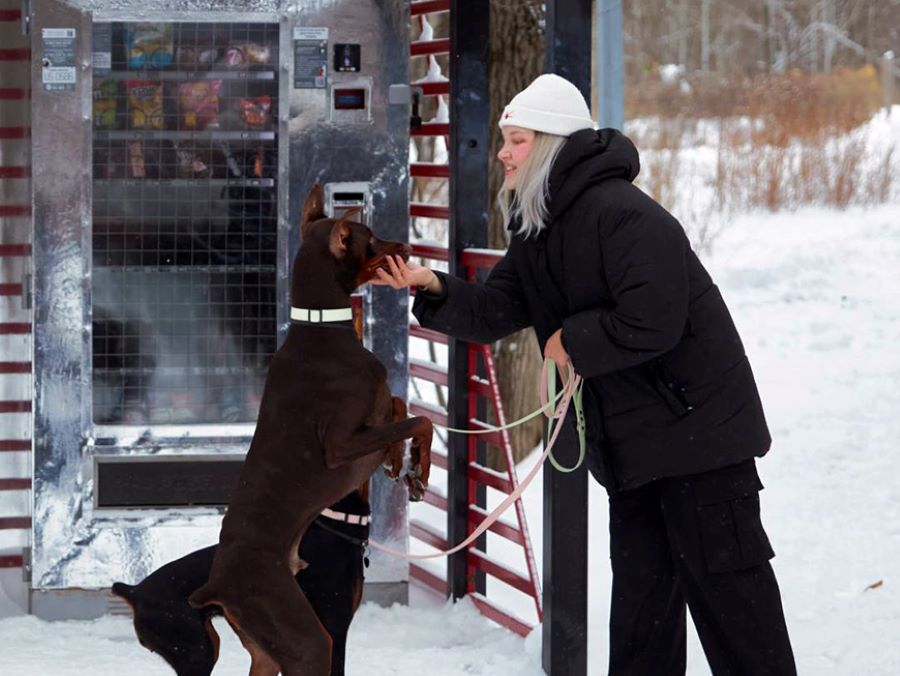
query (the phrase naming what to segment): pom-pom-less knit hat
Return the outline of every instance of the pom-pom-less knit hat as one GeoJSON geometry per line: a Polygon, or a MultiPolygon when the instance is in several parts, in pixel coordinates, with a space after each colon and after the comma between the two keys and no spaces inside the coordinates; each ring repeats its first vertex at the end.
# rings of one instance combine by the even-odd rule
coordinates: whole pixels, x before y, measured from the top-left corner
{"type": "Polygon", "coordinates": [[[535,79],[528,87],[516,95],[505,108],[499,122],[499,127],[516,126],[538,131],[567,137],[574,132],[584,129],[595,129],[596,125],[591,118],[590,110],[578,88],[566,79],[554,74],[544,74],[535,79]]]}

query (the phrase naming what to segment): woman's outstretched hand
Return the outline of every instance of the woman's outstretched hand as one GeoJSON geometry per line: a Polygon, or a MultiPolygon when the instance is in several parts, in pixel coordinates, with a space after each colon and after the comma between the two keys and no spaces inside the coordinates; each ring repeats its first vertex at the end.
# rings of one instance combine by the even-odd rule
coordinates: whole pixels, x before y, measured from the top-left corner
{"type": "Polygon", "coordinates": [[[396,289],[414,286],[421,287],[432,293],[438,293],[441,289],[441,282],[430,268],[413,263],[408,263],[398,256],[386,256],[390,273],[380,268],[376,270],[377,279],[372,279],[371,283],[375,285],[386,285],[396,289]]]}

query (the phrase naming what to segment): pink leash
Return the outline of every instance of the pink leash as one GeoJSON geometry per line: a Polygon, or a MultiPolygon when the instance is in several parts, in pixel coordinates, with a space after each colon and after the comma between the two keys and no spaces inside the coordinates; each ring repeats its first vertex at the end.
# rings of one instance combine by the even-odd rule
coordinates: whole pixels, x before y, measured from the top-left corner
{"type": "MultiPolygon", "coordinates": [[[[430,554],[412,554],[393,549],[369,539],[369,544],[372,548],[400,558],[421,560],[445,557],[460,551],[476,540],[496,522],[500,517],[525,491],[549,457],[558,435],[573,396],[582,380],[581,376],[575,375],[571,361],[568,365],[568,377],[563,388],[562,397],[558,407],[552,413],[545,410],[545,414],[551,421],[558,420],[545,450],[539,460],[525,478],[519,484],[516,489],[507,496],[494,511],[489,514],[482,522],[465,540],[448,550],[430,554]]],[[[548,402],[548,365],[549,359],[545,359],[542,367],[540,389],[542,409],[546,409],[548,402]]]]}

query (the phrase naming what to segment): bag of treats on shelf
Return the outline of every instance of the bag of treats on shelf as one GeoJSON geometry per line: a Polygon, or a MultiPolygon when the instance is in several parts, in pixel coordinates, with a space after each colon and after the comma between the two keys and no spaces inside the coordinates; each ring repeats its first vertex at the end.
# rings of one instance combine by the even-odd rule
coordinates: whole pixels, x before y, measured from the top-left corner
{"type": "Polygon", "coordinates": [[[271,57],[271,51],[269,47],[252,43],[243,43],[230,46],[225,50],[224,61],[224,65],[228,68],[238,69],[247,67],[253,65],[264,65],[270,63],[271,57]]]}
{"type": "Polygon", "coordinates": [[[117,105],[118,89],[117,82],[113,80],[101,80],[93,82],[93,102],[92,106],[94,127],[100,129],[115,129],[117,126],[117,105]]]}
{"type": "Polygon", "coordinates": [[[202,80],[178,84],[178,99],[182,128],[191,130],[198,129],[214,128],[219,126],[219,94],[222,84],[222,80],[202,80]]]}
{"type": "Polygon", "coordinates": [[[182,46],[178,48],[177,57],[178,67],[182,70],[208,70],[215,62],[218,56],[218,49],[213,47],[195,46],[182,46]]]}
{"type": "Polygon", "coordinates": [[[246,127],[257,129],[259,128],[268,127],[271,119],[271,98],[267,95],[254,98],[241,98],[238,103],[239,112],[241,119],[246,127]]]}
{"type": "Polygon", "coordinates": [[[163,85],[160,81],[140,80],[127,80],[126,84],[128,99],[130,125],[131,129],[164,129],[163,91],[163,85]]]}
{"type": "Polygon", "coordinates": [[[195,178],[208,176],[210,172],[208,166],[201,157],[196,148],[186,143],[179,143],[175,145],[177,172],[178,178],[195,178]]]}
{"type": "Polygon", "coordinates": [[[126,25],[124,37],[126,49],[127,66],[130,70],[143,68],[158,69],[165,68],[171,65],[173,61],[173,23],[134,23],[126,25]]]}

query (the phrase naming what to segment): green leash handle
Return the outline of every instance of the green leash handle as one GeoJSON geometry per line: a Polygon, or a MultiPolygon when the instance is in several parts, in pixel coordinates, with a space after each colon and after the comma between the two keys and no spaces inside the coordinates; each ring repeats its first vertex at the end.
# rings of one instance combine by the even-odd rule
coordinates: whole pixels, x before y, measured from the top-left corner
{"type": "MultiPolygon", "coordinates": [[[[567,468],[558,462],[551,451],[548,458],[552,466],[558,471],[564,473],[570,473],[576,471],[583,464],[586,453],[586,427],[583,409],[583,379],[575,374],[572,364],[568,362],[568,376],[564,378],[564,389],[560,396],[564,393],[566,388],[573,387],[572,400],[575,408],[576,420],[576,426],[579,442],[579,455],[575,465],[567,468]]],[[[545,391],[548,402],[555,402],[557,398],[556,393],[556,365],[551,359],[546,358],[543,366],[541,390],[543,399],[545,391]]],[[[556,428],[564,423],[564,412],[555,410],[551,413],[546,412],[548,404],[543,404],[542,409],[549,419],[547,441],[554,437],[554,420],[558,420],[556,428]]]]}

